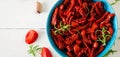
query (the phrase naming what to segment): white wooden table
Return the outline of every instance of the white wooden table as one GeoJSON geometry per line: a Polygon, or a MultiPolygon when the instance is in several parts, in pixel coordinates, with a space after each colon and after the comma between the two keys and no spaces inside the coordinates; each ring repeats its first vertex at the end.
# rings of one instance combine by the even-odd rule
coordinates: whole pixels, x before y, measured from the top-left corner
{"type": "MultiPolygon", "coordinates": [[[[49,48],[53,55],[53,57],[60,57],[59,54],[57,54],[50,44],[48,40],[47,35],[45,30],[46,24],[48,13],[49,12],[51,8],[57,0],[37,0],[40,1],[42,3],[43,9],[41,14],[36,14],[35,11],[36,0],[0,0],[0,57],[33,57],[27,53],[28,47],[28,46],[25,42],[25,36],[28,30],[33,29],[37,30],[39,32],[39,36],[38,40],[33,44],[39,45],[40,47],[44,47],[44,46],[49,48]]],[[[112,54],[108,57],[119,57],[120,55],[120,39],[116,39],[116,42],[112,49],[115,50],[119,51],[114,54],[112,56],[112,54]]],[[[120,14],[119,15],[120,11],[120,6],[119,8],[120,2],[116,3],[118,4],[113,5],[113,7],[117,15],[118,19],[118,23],[119,22],[120,14]]],[[[120,30],[119,31],[118,29],[118,36],[120,36],[120,30]]],[[[107,0],[111,3],[113,1],[111,0],[107,0]]],[[[119,26],[118,26],[119,28],[120,29],[120,25],[119,25],[120,23],[119,23],[118,24],[119,26]]],[[[37,57],[39,57],[38,55],[37,57]]]]}

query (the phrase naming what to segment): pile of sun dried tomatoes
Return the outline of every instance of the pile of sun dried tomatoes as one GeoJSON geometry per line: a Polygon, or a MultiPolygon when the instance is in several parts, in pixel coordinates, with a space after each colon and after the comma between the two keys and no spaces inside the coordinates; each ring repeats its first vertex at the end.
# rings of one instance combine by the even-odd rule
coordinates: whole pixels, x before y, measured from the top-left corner
{"type": "Polygon", "coordinates": [[[55,8],[55,9],[52,16],[51,21],[51,26],[52,26],[51,30],[51,34],[54,41],[57,46],[61,51],[65,51],[68,56],[71,57],[95,57],[102,51],[114,32],[112,26],[111,21],[114,16],[114,13],[110,13],[106,11],[105,10],[103,6],[105,5],[101,2],[94,2],[91,0],[64,0],[62,4],[55,8]]]}

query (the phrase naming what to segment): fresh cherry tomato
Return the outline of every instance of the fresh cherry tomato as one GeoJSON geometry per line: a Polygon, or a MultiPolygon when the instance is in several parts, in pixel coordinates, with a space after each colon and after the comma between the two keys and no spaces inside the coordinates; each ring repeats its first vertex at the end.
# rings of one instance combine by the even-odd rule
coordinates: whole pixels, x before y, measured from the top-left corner
{"type": "Polygon", "coordinates": [[[41,56],[44,57],[52,57],[52,55],[49,49],[45,47],[42,48],[41,56]]]}
{"type": "Polygon", "coordinates": [[[30,32],[29,30],[26,36],[25,41],[27,44],[31,44],[36,41],[38,37],[38,33],[34,30],[30,30],[30,32]]]}

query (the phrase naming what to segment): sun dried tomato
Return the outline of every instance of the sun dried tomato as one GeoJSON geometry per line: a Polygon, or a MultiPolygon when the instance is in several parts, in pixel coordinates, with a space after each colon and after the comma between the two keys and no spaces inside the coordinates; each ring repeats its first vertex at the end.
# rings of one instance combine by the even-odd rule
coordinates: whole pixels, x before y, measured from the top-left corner
{"type": "Polygon", "coordinates": [[[106,36],[106,41],[108,41],[110,40],[112,35],[114,32],[111,21],[112,21],[112,18],[114,18],[115,13],[110,13],[106,11],[105,10],[103,6],[103,3],[101,2],[94,2],[91,0],[63,0],[63,3],[60,5],[56,7],[54,11],[51,20],[52,18],[51,23],[52,27],[51,28],[51,34],[54,41],[58,48],[63,51],[67,53],[66,54],[70,57],[95,57],[103,50],[105,46],[103,46],[102,42],[97,41],[102,38],[102,36],[101,38],[102,32],[101,33],[102,29],[104,32],[104,29],[107,30],[105,33],[111,35],[107,37],[106,36]],[[60,33],[55,33],[56,31],[60,33]],[[64,25],[68,25],[69,26],[64,26],[64,25]],[[62,21],[62,25],[60,24],[62,21]],[[69,30],[64,30],[67,29],[69,30]],[[61,28],[62,26],[62,30],[61,28]]]}

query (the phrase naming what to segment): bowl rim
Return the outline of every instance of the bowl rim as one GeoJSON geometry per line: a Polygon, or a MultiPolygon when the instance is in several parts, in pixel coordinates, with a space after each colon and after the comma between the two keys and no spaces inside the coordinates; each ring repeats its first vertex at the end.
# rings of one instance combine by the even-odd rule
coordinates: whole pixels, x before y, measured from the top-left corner
{"type": "MultiPolygon", "coordinates": [[[[50,33],[51,24],[50,26],[50,24],[51,18],[55,8],[60,5],[63,1],[64,0],[58,0],[54,5],[50,11],[48,15],[46,28],[48,39],[50,43],[50,44],[54,49],[57,53],[58,54],[62,57],[69,57],[67,55],[58,49],[54,42],[50,33]]],[[[118,24],[117,18],[116,13],[114,17],[113,20],[114,18],[113,23],[114,27],[113,25],[114,32],[111,38],[108,42],[104,49],[101,53],[96,56],[99,57],[103,57],[111,48],[115,42],[116,38],[117,38],[118,24]]],[[[106,10],[107,11],[111,13],[115,13],[114,9],[112,7],[108,2],[107,0],[94,0],[94,2],[99,1],[103,2],[105,6],[109,9],[111,10],[108,10],[104,7],[106,10]]]]}

